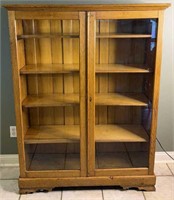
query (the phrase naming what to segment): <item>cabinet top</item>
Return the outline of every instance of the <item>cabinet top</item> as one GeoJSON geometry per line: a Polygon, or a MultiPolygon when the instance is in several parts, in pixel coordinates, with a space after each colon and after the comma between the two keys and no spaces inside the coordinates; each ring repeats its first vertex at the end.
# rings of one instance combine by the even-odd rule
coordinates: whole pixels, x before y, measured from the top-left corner
{"type": "Polygon", "coordinates": [[[39,10],[37,11],[48,11],[48,9],[52,11],[98,11],[103,10],[101,11],[116,10],[127,10],[131,11],[142,10],[163,10],[169,7],[170,7],[171,4],[169,3],[163,3],[159,4],[72,4],[74,5],[66,4],[67,5],[61,4],[11,4],[1,5],[4,7],[9,10],[16,11],[39,10]]]}

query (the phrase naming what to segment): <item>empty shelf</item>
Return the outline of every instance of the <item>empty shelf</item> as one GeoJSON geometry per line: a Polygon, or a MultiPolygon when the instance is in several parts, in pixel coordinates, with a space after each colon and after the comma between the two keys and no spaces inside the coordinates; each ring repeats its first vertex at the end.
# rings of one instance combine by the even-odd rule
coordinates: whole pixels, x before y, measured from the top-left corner
{"type": "Polygon", "coordinates": [[[62,34],[56,33],[58,34],[54,33],[55,34],[51,33],[53,34],[47,33],[49,34],[27,34],[19,35],[18,34],[17,39],[21,39],[36,38],[79,38],[79,34],[77,33],[69,33],[65,34],[67,33],[62,34]]]}
{"type": "Polygon", "coordinates": [[[79,142],[80,136],[80,130],[79,125],[57,125],[53,126],[36,126],[29,128],[25,136],[25,144],[33,144],[50,143],[70,143],[79,142]]]}
{"type": "Polygon", "coordinates": [[[124,152],[106,153],[97,153],[96,158],[96,168],[99,169],[110,169],[119,168],[123,168],[148,167],[148,152],[143,152],[137,151],[139,152],[124,152]]]}
{"type": "Polygon", "coordinates": [[[146,96],[144,94],[140,93],[97,93],[95,96],[95,101],[96,105],[109,105],[126,106],[147,106],[148,104],[148,100],[146,96]]]}
{"type": "Polygon", "coordinates": [[[46,94],[42,95],[33,95],[27,96],[24,100],[22,104],[25,107],[43,107],[60,106],[69,106],[80,103],[79,102],[79,94],[46,94]]]}
{"type": "Polygon", "coordinates": [[[151,34],[125,34],[127,33],[123,34],[121,34],[117,33],[119,34],[113,33],[99,33],[101,34],[97,34],[96,37],[97,38],[151,38],[151,34]]]}
{"type": "Polygon", "coordinates": [[[147,67],[139,65],[135,65],[131,64],[133,65],[116,64],[97,64],[96,67],[96,73],[149,73],[150,71],[151,70],[147,67]]]}
{"type": "Polygon", "coordinates": [[[22,69],[21,67],[20,73],[23,74],[50,74],[63,73],[67,73],[78,72],[79,70],[79,65],[77,64],[31,64],[29,65],[25,65],[22,69]]]}
{"type": "Polygon", "coordinates": [[[96,125],[95,128],[95,141],[98,142],[146,142],[150,139],[149,138],[146,132],[142,126],[140,125],[96,125]]]}

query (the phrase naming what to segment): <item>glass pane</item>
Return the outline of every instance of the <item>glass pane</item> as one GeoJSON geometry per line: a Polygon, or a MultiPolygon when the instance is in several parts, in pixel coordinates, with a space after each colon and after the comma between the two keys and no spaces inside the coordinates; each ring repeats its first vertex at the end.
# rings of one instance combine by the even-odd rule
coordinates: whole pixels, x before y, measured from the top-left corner
{"type": "Polygon", "coordinates": [[[95,145],[95,160],[96,168],[101,169],[135,167],[148,167],[149,141],[151,126],[151,107],[153,95],[153,87],[155,60],[157,25],[157,19],[135,19],[125,20],[96,20],[96,38],[95,61],[95,145]]]}
{"type": "Polygon", "coordinates": [[[23,76],[23,83],[26,87],[27,94],[23,101],[23,105],[28,125],[25,136],[25,145],[27,161],[27,170],[60,170],[65,170],[80,169],[80,117],[79,84],[80,79],[79,72],[79,20],[46,20],[17,20],[18,31],[17,36],[18,52],[25,52],[24,54],[19,53],[20,63],[21,68],[20,72],[23,76]]]}
{"type": "Polygon", "coordinates": [[[26,145],[26,149],[27,165],[27,170],[31,171],[46,170],[76,170],[80,169],[80,160],[79,143],[64,143],[60,144],[28,144],[26,145]]]}

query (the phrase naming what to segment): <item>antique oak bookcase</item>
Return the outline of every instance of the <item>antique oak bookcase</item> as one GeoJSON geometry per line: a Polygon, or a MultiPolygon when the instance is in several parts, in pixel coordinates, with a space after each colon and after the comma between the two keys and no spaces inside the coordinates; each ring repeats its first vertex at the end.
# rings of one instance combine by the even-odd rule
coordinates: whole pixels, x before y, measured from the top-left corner
{"type": "Polygon", "coordinates": [[[56,187],[87,186],[120,186],[124,188],[137,188],[141,190],[155,190],[154,161],[159,91],[160,69],[162,53],[162,36],[163,12],[170,4],[131,4],[129,5],[5,5],[8,10],[14,90],[18,148],[19,154],[20,172],[19,183],[20,193],[33,192],[39,190],[50,190],[56,187]]]}

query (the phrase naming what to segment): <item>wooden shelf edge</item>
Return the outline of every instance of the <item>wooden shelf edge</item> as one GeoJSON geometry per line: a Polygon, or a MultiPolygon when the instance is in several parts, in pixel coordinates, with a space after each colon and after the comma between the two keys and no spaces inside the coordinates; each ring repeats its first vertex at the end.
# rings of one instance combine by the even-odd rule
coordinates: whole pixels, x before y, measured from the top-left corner
{"type": "Polygon", "coordinates": [[[79,38],[79,34],[73,34],[69,33],[71,34],[62,34],[64,35],[58,34],[29,34],[17,35],[17,39],[25,39],[36,38],[40,39],[38,38],[79,38]]]}
{"type": "Polygon", "coordinates": [[[25,65],[25,66],[21,68],[20,73],[21,74],[57,74],[70,73],[79,72],[79,64],[33,64],[29,65],[25,65]]]}
{"type": "Polygon", "coordinates": [[[95,72],[98,73],[152,73],[153,71],[148,67],[144,65],[130,64],[96,64],[96,68],[95,72]]]}
{"type": "Polygon", "coordinates": [[[74,105],[79,104],[79,94],[44,94],[42,95],[30,95],[25,98],[22,103],[22,106],[27,108],[38,107],[48,107],[65,106],[70,106],[74,105]]]}
{"type": "Polygon", "coordinates": [[[96,93],[95,96],[95,102],[97,106],[107,105],[114,106],[148,106],[149,101],[147,97],[142,93],[96,93]]]}
{"type": "Polygon", "coordinates": [[[117,124],[115,125],[96,125],[95,128],[95,141],[98,142],[147,142],[149,141],[149,137],[143,126],[139,125],[126,124],[122,125],[121,124],[117,124]]]}
{"type": "Polygon", "coordinates": [[[142,11],[149,10],[163,10],[171,6],[171,3],[147,3],[143,4],[103,4],[91,4],[93,5],[88,4],[84,4],[84,5],[79,4],[73,5],[75,4],[70,5],[60,4],[36,4],[38,5],[30,4],[3,4],[2,6],[9,10],[17,10],[19,11],[24,10],[24,11],[32,9],[33,10],[39,11],[48,9],[60,11],[64,10],[67,11],[82,11],[80,10],[89,11],[99,11],[108,10],[106,11],[113,10],[123,10],[121,11],[128,10],[132,10],[130,11],[137,10],[144,10],[142,11]]]}
{"type": "Polygon", "coordinates": [[[96,38],[100,39],[104,38],[103,39],[107,38],[105,39],[114,38],[119,38],[117,39],[121,38],[119,39],[124,38],[122,39],[127,38],[150,38],[152,37],[151,34],[125,34],[127,33],[123,34],[125,33],[121,34],[117,33],[111,33],[109,34],[105,33],[107,34],[101,33],[103,34],[98,34],[97,33],[96,38]]]}
{"type": "MultiPolygon", "coordinates": [[[[52,125],[48,126],[34,126],[28,129],[24,139],[24,143],[27,144],[39,144],[50,143],[48,144],[57,143],[79,143],[80,141],[80,126],[78,125],[52,125]]],[[[146,132],[142,126],[140,125],[120,125],[117,124],[113,125],[96,125],[95,128],[95,142],[148,142],[149,138],[146,132]]]]}
{"type": "Polygon", "coordinates": [[[25,135],[24,142],[26,144],[43,144],[50,143],[48,144],[57,143],[79,143],[80,141],[80,126],[78,125],[51,125],[47,126],[36,126],[30,127],[25,135]]]}

